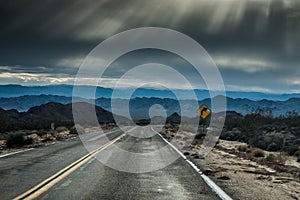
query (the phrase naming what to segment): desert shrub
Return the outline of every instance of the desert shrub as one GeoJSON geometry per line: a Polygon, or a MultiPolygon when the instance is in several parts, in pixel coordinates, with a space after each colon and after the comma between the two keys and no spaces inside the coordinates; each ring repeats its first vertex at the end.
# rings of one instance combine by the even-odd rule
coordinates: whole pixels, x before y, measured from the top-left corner
{"type": "Polygon", "coordinates": [[[298,146],[293,146],[288,150],[288,154],[291,156],[295,156],[293,155],[297,156],[299,156],[295,154],[298,154],[300,149],[299,148],[298,146]]]}
{"type": "Polygon", "coordinates": [[[85,133],[85,131],[83,127],[79,125],[76,125],[72,127],[69,132],[71,134],[81,134],[85,133]]]}
{"type": "Polygon", "coordinates": [[[264,151],[258,148],[255,148],[252,150],[254,157],[264,157],[265,155],[264,151]]]}
{"type": "Polygon", "coordinates": [[[39,130],[37,133],[38,136],[41,137],[42,137],[47,134],[47,131],[43,130],[39,130]]]}
{"type": "Polygon", "coordinates": [[[57,133],[67,131],[69,130],[64,126],[60,126],[56,128],[56,132],[59,132],[57,133]]]}
{"type": "Polygon", "coordinates": [[[69,133],[72,134],[78,134],[78,133],[75,126],[74,125],[71,129],[70,127],[69,133]]]}
{"type": "Polygon", "coordinates": [[[258,148],[252,148],[250,149],[246,149],[246,158],[250,160],[254,160],[254,158],[266,157],[265,156],[265,152],[262,150],[258,148]]]}
{"type": "Polygon", "coordinates": [[[276,156],[273,154],[269,154],[268,156],[267,154],[266,161],[271,162],[275,162],[276,157],[275,159],[276,156]]]}
{"type": "Polygon", "coordinates": [[[295,152],[294,155],[294,156],[299,157],[300,155],[300,150],[299,150],[295,152]]]}
{"type": "Polygon", "coordinates": [[[7,138],[6,145],[7,148],[20,147],[25,146],[23,145],[28,145],[33,143],[33,139],[31,138],[27,138],[26,139],[25,134],[21,133],[16,133],[18,134],[9,134],[7,138]]]}
{"type": "Polygon", "coordinates": [[[0,140],[6,140],[7,135],[5,134],[0,133],[0,140]]]}
{"type": "Polygon", "coordinates": [[[278,154],[270,154],[266,157],[266,161],[276,164],[279,164],[284,165],[287,159],[287,156],[283,153],[282,152],[278,154]]]}
{"type": "Polygon", "coordinates": [[[246,154],[246,158],[249,160],[253,160],[254,158],[254,156],[252,152],[251,151],[247,151],[246,154]]]}
{"type": "Polygon", "coordinates": [[[248,150],[248,145],[244,144],[242,145],[240,145],[237,147],[238,151],[242,152],[246,152],[247,148],[248,150]]]}
{"type": "Polygon", "coordinates": [[[194,139],[191,144],[194,145],[201,145],[203,142],[203,140],[201,139],[194,139]]]}
{"type": "Polygon", "coordinates": [[[29,145],[34,143],[34,139],[30,137],[27,137],[25,140],[25,145],[29,145]]]}
{"type": "Polygon", "coordinates": [[[205,137],[207,135],[204,133],[198,133],[195,135],[195,139],[201,139],[205,137]]]}

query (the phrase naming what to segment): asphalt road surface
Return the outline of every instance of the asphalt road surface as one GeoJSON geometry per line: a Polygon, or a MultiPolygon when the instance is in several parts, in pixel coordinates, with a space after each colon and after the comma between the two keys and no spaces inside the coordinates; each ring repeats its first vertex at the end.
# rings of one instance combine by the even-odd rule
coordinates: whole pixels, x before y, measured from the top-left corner
{"type": "MultiPolygon", "coordinates": [[[[53,178],[54,182],[47,188],[38,188],[36,198],[39,199],[220,199],[207,185],[196,171],[182,158],[177,155],[178,153],[168,145],[149,127],[137,127],[124,134],[120,131],[115,130],[107,134],[111,140],[119,136],[118,140],[113,141],[114,143],[101,149],[89,158],[81,165],[64,176],[58,181],[57,177],[53,178]],[[173,155],[179,158],[164,167],[161,163],[166,160],[166,156],[171,157],[173,155]],[[117,148],[131,153],[127,153],[115,155],[117,148]],[[149,153],[149,158],[136,156],[140,153],[149,153]],[[150,154],[156,150],[165,148],[165,150],[155,154],[150,154]],[[155,168],[155,171],[143,172],[143,169],[150,169],[155,168]]],[[[89,153],[82,144],[80,139],[76,138],[69,140],[59,142],[14,155],[0,158],[0,199],[11,199],[25,192],[67,166],[89,153]]],[[[96,134],[89,134],[87,141],[97,141],[96,145],[103,145],[107,142],[106,137],[102,137],[96,134]]]]}

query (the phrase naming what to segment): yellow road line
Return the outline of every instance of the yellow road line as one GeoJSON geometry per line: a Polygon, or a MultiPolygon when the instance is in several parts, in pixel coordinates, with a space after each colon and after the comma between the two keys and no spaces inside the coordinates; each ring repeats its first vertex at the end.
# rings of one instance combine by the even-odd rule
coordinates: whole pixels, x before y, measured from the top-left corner
{"type": "Polygon", "coordinates": [[[57,183],[75,171],[84,164],[88,162],[91,159],[98,153],[105,149],[120,139],[125,136],[125,133],[120,136],[109,142],[103,145],[97,149],[89,153],[71,164],[64,168],[45,180],[35,186],[27,191],[18,196],[14,198],[14,200],[23,199],[32,199],[36,198],[48,190],[57,183]]]}

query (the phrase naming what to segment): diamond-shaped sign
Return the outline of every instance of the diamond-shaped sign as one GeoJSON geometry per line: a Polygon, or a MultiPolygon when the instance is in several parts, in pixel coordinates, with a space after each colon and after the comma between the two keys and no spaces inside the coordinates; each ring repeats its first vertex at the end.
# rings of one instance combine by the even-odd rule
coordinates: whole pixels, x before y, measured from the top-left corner
{"type": "Polygon", "coordinates": [[[211,112],[207,105],[203,104],[197,111],[197,112],[201,117],[202,118],[204,119],[211,114],[211,112]]]}

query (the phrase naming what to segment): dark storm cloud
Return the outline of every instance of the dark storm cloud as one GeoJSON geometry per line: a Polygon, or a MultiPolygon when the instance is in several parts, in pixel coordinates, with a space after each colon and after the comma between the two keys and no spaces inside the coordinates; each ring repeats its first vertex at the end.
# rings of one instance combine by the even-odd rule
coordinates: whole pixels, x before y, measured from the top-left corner
{"type": "MultiPolygon", "coordinates": [[[[252,87],[256,89],[260,88],[272,91],[278,90],[283,91],[290,89],[297,91],[300,84],[297,78],[300,74],[299,68],[300,60],[299,54],[300,50],[300,2],[296,0],[255,0],[251,1],[233,0],[222,1],[218,0],[207,1],[189,0],[183,1],[179,0],[151,1],[132,0],[126,1],[45,1],[30,0],[26,1],[0,1],[0,23],[1,27],[0,38],[0,72],[5,73],[45,73],[55,77],[63,74],[73,76],[84,57],[100,42],[112,35],[128,29],[146,26],[154,26],[170,28],[183,32],[199,42],[208,52],[220,68],[226,84],[230,86],[252,87]]],[[[126,65],[118,64],[118,70],[126,71],[126,65]]]]}

